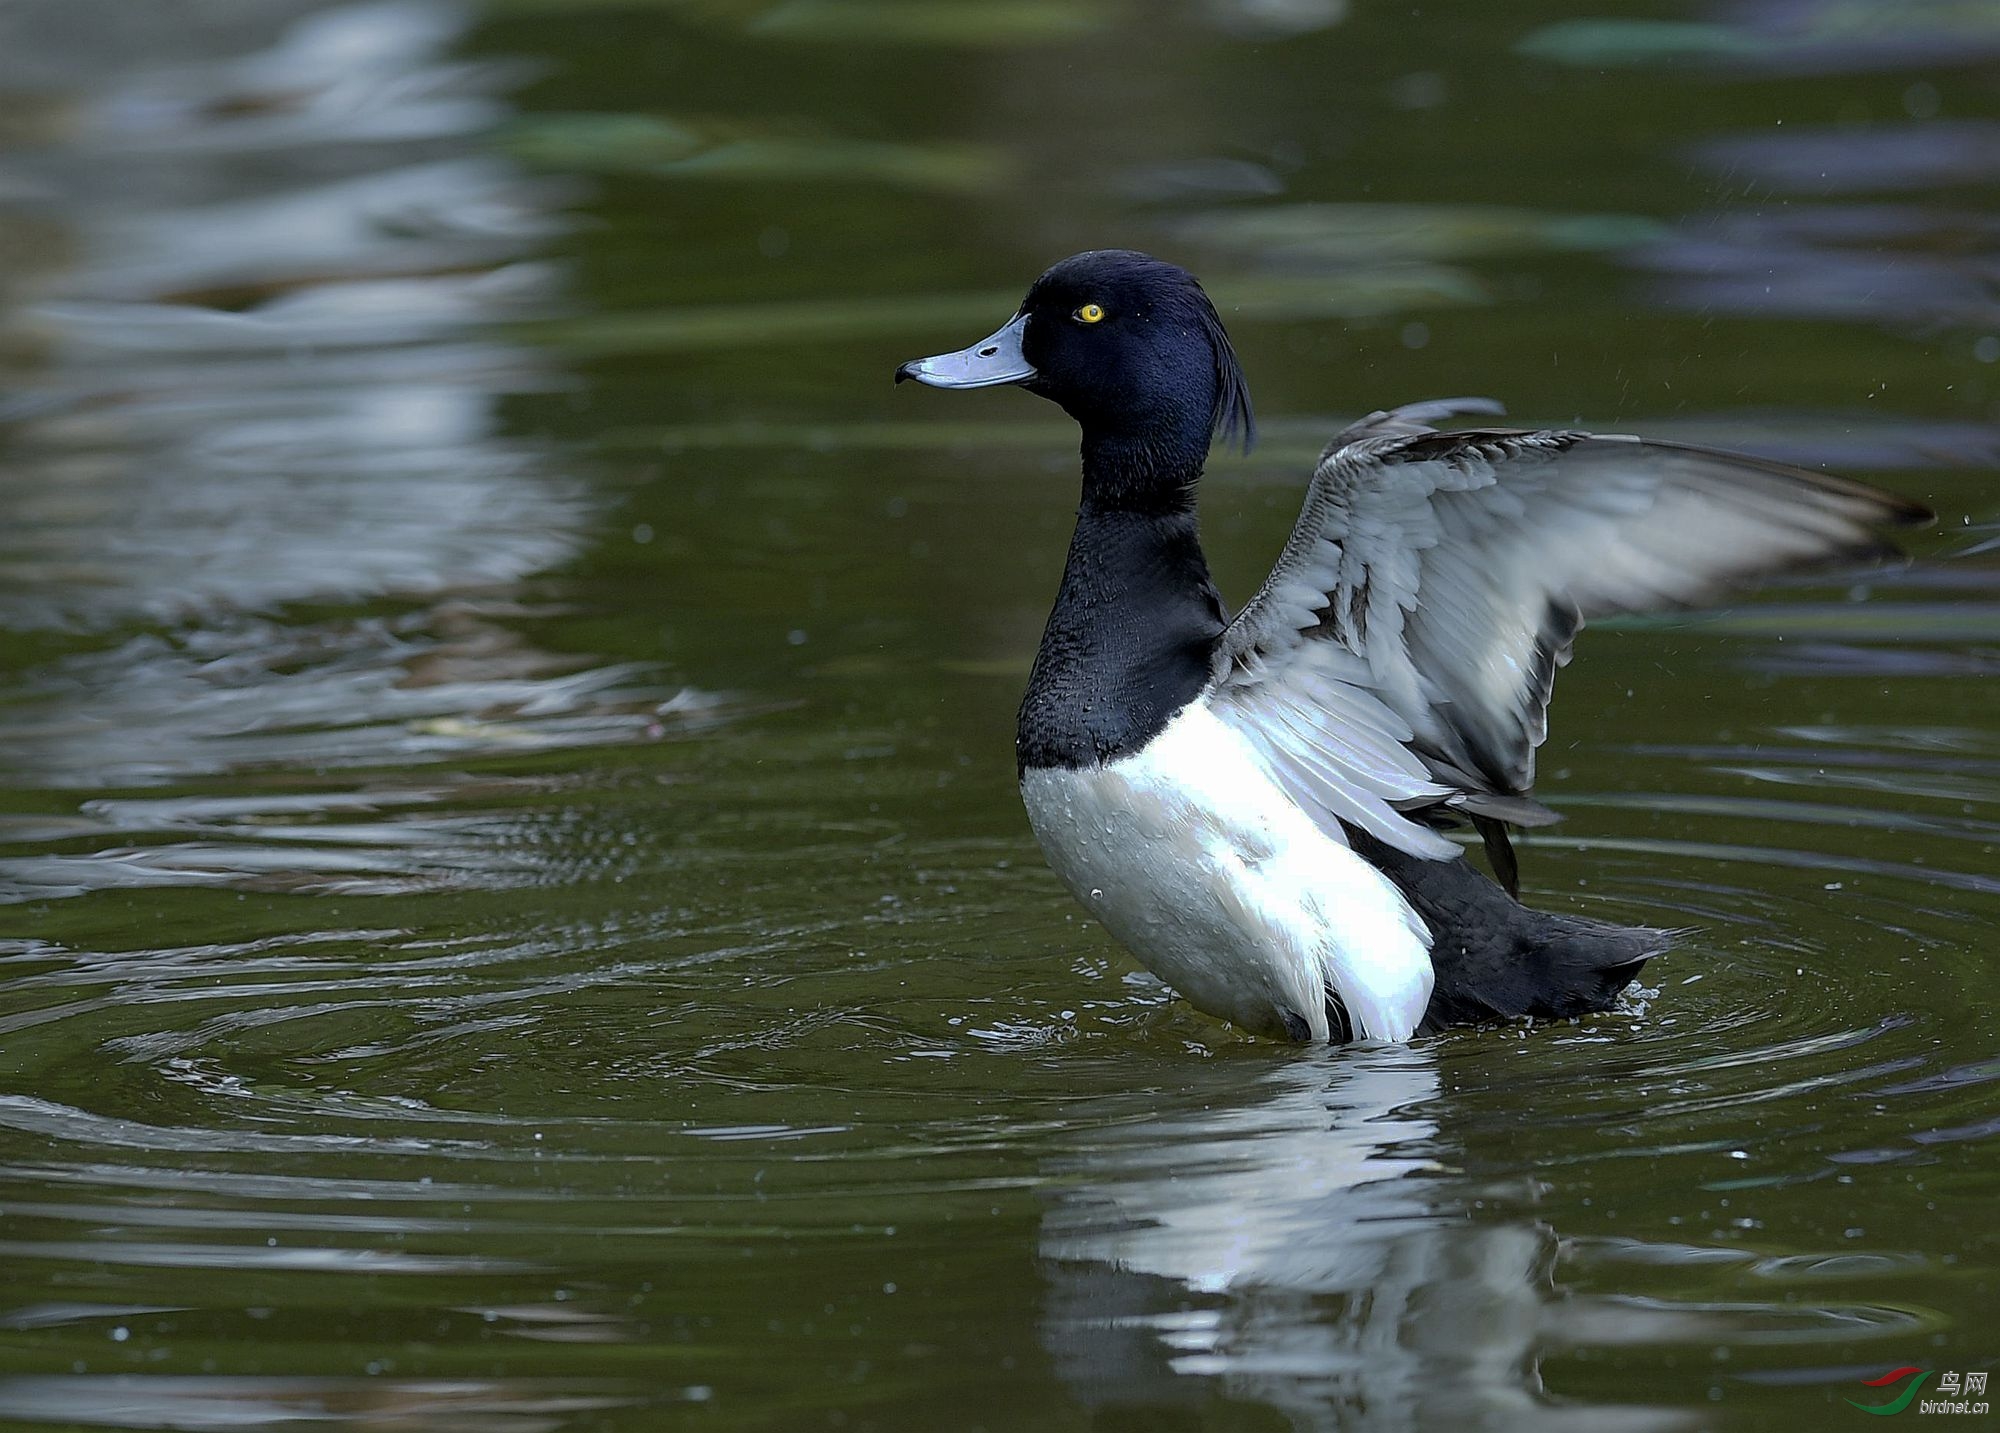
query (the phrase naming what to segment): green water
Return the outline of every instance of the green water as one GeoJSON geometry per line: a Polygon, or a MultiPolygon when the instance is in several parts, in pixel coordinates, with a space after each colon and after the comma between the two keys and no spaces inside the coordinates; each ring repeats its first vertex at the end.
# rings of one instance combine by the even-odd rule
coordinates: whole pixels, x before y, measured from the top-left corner
{"type": "Polygon", "coordinates": [[[11,1428],[718,1429],[1791,1428],[1866,1422],[1863,1379],[1997,1364],[1994,923],[2000,916],[2000,539],[1991,479],[2000,457],[2000,10],[1956,3],[1724,0],[1714,8],[1204,0],[1167,7],[1026,0],[517,0],[380,2],[25,0],[0,15],[0,1422],[11,1428]],[[1591,631],[1560,685],[1540,793],[1568,819],[1523,849],[1529,898],[1548,907],[1699,930],[1610,1016],[1349,1052],[1247,1042],[1181,1008],[1085,920],[1041,864],[1013,794],[1011,715],[1058,570],[1075,488],[1073,431],[1032,397],[892,389],[894,363],[987,333],[1054,257],[1122,243],[1195,267],[1228,317],[1266,428],[1257,454],[1214,464],[1204,526],[1224,589],[1241,601],[1284,539],[1311,456],[1346,418],[1416,397],[1488,392],[1523,420],[1634,428],[1837,467],[1936,506],[1914,566],[1779,586],[1723,614],[1591,631]]]}

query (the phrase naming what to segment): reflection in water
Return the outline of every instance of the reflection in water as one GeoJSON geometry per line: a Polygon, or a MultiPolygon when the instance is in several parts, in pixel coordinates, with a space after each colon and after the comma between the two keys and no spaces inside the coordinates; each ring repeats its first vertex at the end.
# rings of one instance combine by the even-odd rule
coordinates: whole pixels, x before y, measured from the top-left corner
{"type": "Polygon", "coordinates": [[[1990,281],[2000,226],[1985,216],[1894,206],[1807,205],[1770,211],[1730,212],[1688,220],[1670,240],[1634,250],[1629,262],[1660,274],[1658,294],[1676,307],[1759,316],[1789,316],[1876,322],[1903,331],[1953,324],[1989,326],[2000,321],[2000,305],[1990,281]]]}
{"type": "MultiPolygon", "coordinates": [[[[1217,1380],[1230,1396],[1275,1406],[1299,1429],[1431,1427],[1462,1419],[1476,1426],[1533,1418],[1538,1426],[1565,1426],[1560,1407],[1545,1400],[1538,1373],[1556,1239],[1545,1229],[1528,1223],[1467,1223],[1461,1198],[1436,1159],[1439,1128],[1425,1113],[1441,1096],[1435,1055],[1420,1048],[1362,1048],[1289,1061],[1259,1083],[1257,1103],[1104,1130],[1095,1143],[1051,1165],[1051,1204],[1043,1222],[1039,1251],[1050,1263],[1043,1338],[1066,1378],[1092,1404],[1159,1404],[1201,1399],[1204,1380],[1217,1380]]],[[[1682,1418],[1599,1404],[1575,1427],[1678,1427],[1682,1418]]]]}
{"type": "Polygon", "coordinates": [[[447,95],[468,77],[437,64],[435,51],[453,36],[449,6],[405,0],[321,14],[267,51],[189,78],[208,103],[173,106],[147,94],[149,76],[115,78],[86,100],[75,129],[25,160],[66,227],[66,262],[36,280],[39,299],[13,316],[39,343],[6,452],[9,481],[24,506],[7,536],[7,623],[106,625],[393,594],[503,585],[570,556],[588,513],[576,485],[548,472],[535,452],[496,433],[494,399],[554,381],[532,354],[482,337],[493,322],[525,315],[546,299],[547,275],[497,265],[553,229],[544,198],[486,158],[409,160],[463,127],[456,119],[380,127],[374,93],[447,95]],[[355,95],[327,56],[353,54],[373,83],[355,95]],[[302,129],[320,138],[318,163],[297,164],[302,129]],[[282,101],[293,123],[249,121],[282,101]]]}
{"type": "MultiPolygon", "coordinates": [[[[1691,216],[1661,241],[1636,246],[1628,262],[1661,275],[1653,291],[1665,304],[1698,312],[1867,322],[1928,335],[1953,326],[1989,331],[2000,318],[2000,298],[1993,285],[2000,229],[1980,208],[1929,204],[1759,204],[1763,195],[1844,195],[1925,190],[1989,182],[2000,174],[2000,129],[1991,120],[1942,117],[1938,88],[1919,79],[1902,91],[1900,123],[1823,125],[1785,123],[1700,143],[1695,154],[1726,186],[1731,206],[1716,214],[1691,216]]],[[[1531,55],[1580,65],[1703,61],[1717,73],[1749,69],[1823,76],[1891,68],[1979,63],[2000,50],[2000,7],[1940,0],[1861,5],[1848,0],[1732,0],[1707,24],[1635,20],[1568,20],[1527,37],[1521,49],[1531,55]]]]}
{"type": "MultiPolygon", "coordinates": [[[[1741,1106],[1859,1085],[1875,1097],[1991,1081],[1991,1065],[1912,1081],[1908,1061],[1876,1047],[1907,1035],[1901,1019],[1870,1029],[1778,1034],[1771,1012],[1714,1012],[1707,1027],[1638,1022],[1633,1045],[1613,1054],[1603,1030],[1541,1031],[1545,1058],[1505,1075],[1505,1098],[1480,1116],[1476,1091],[1445,1096],[1437,1061],[1466,1053],[1444,1042],[1302,1054],[1245,1082],[1227,1067],[1200,1072],[1189,1113],[1077,1128],[1045,1169],[1043,1343],[1071,1390],[1089,1406],[1156,1410],[1224,1398],[1275,1408],[1296,1430],[1449,1426],[1668,1430],[1711,1426],[1694,1408],[1725,1396],[1724,1375],[1798,1386],[1838,1381],[1843,1349],[1906,1347],[1940,1316],[1911,1298],[1845,1298],[1854,1282],[1912,1279],[1926,1263],[1896,1245],[1803,1248],[1783,1236],[1758,1244],[1764,1192],[1853,1165],[1910,1159],[1926,1140],[1986,1137],[1991,1120],[1917,1137],[1918,1147],[1842,1147],[1786,1176],[1766,1172],[1796,1132],[1749,1132],[1741,1106]],[[1603,1218],[1617,1218],[1618,1165],[1711,1151],[1720,1174],[1697,1183],[1674,1178],[1652,1197],[1688,1209],[1664,1224],[1729,1220],[1702,1240],[1558,1236],[1538,1208],[1551,1186],[1522,1166],[1553,1130],[1523,1130],[1553,1089],[1590,1084],[1591,1119],[1618,1127],[1624,1146],[1595,1172],[1563,1168],[1562,1181],[1600,1192],[1603,1218]],[[1638,1408],[1601,1381],[1582,1398],[1568,1389],[1608,1356],[1649,1346],[1693,1351],[1695,1368],[1674,1400],[1638,1408]],[[1706,1122],[1725,1132],[1719,1145],[1672,1134],[1706,1122]],[[1727,1344],[1753,1367],[1716,1368],[1727,1344]],[[1620,1108],[1663,1088],[1642,1116],[1620,1108]],[[1453,1164],[1509,1172],[1475,1178],[1453,1164]],[[1755,1050],[1739,1048],[1751,1030],[1764,1034],[1755,1050]]],[[[1795,1026],[1821,1017],[1797,1010],[1776,1018],[1795,1026]]]]}
{"type": "Polygon", "coordinates": [[[675,179],[759,183],[825,180],[877,183],[940,193],[973,192],[994,188],[1010,176],[1007,160],[1000,151],[960,145],[921,145],[749,131],[734,127],[718,131],[662,117],[621,114],[565,114],[522,120],[511,129],[509,146],[521,159],[570,173],[623,173],[675,179]]]}
{"type": "Polygon", "coordinates": [[[420,1430],[424,1433],[545,1433],[570,1424],[583,1415],[634,1401],[607,1387],[538,1380],[342,1380],[272,1377],[73,1376],[0,1378],[0,1416],[29,1421],[114,1427],[199,1429],[293,1427],[303,1423],[337,1424],[358,1429],[420,1430]]]}
{"type": "MultiPolygon", "coordinates": [[[[12,518],[0,540],[0,619],[13,629],[146,630],[26,673],[0,728],[0,763],[40,785],[116,789],[258,770],[374,767],[656,736],[715,714],[712,700],[648,689],[642,673],[539,652],[518,632],[520,582],[576,556],[596,511],[580,484],[498,424],[499,399],[564,383],[538,352],[492,337],[497,325],[546,311],[556,280],[528,256],[562,225],[563,186],[527,178],[471,146],[504,112],[497,93],[520,69],[446,59],[468,17],[447,0],[385,0],[319,10],[285,6],[296,22],[263,36],[222,23],[236,7],[191,0],[177,7],[193,31],[246,46],[235,58],[130,59],[101,76],[86,61],[105,37],[51,23],[43,61],[77,91],[41,143],[5,155],[0,193],[29,194],[16,246],[42,254],[0,343],[30,353],[9,401],[17,418],[0,449],[12,518]],[[362,616],[272,620],[279,609],[388,601],[362,616]]],[[[109,886],[185,884],[348,889],[532,879],[525,848],[490,849],[501,816],[437,820],[438,787],[379,781],[362,788],[313,786],[193,823],[138,802],[95,802],[61,833],[76,841],[140,841],[0,860],[0,895],[49,897],[109,886]]],[[[100,25],[116,35],[129,6],[79,3],[100,25]]],[[[12,838],[47,840],[47,823],[12,838]]]]}
{"type": "Polygon", "coordinates": [[[1788,193],[1822,194],[1911,190],[2000,180],[2000,125],[1988,120],[1936,120],[1863,129],[1803,126],[1776,133],[1748,133],[1706,142],[1698,150],[1703,162],[1741,182],[1753,180],[1788,193]]]}
{"type": "Polygon", "coordinates": [[[1981,64],[2000,52],[2000,12],[1976,0],[1898,0],[1889,4],[1866,0],[1737,0],[1712,7],[1712,22],[1585,17],[1563,20],[1531,33],[1519,43],[1522,53],[1580,66],[1668,64],[1702,61],[1742,73],[1851,74],[1910,68],[1981,64]]]}
{"type": "Polygon", "coordinates": [[[1494,254],[1621,250],[1660,236],[1662,225],[1647,217],[1613,214],[1552,214],[1523,209],[1427,204],[1276,204],[1204,214],[1172,222],[1168,230],[1176,239],[1233,257],[1294,270],[1302,265],[1399,265],[1421,260],[1450,261],[1494,254]]]}

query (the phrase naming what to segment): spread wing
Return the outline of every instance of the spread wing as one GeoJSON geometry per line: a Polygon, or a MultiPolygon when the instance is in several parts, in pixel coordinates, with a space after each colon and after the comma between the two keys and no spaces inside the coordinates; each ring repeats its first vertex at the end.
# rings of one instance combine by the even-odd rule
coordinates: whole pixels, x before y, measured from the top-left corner
{"type": "Polygon", "coordinates": [[[1335,439],[1315,471],[1301,517],[1269,579],[1217,642],[1211,702],[1252,739],[1302,800],[1415,854],[1436,856],[1447,843],[1406,815],[1424,805],[1453,807],[1485,820],[1533,824],[1548,814],[1528,797],[1554,679],[1584,621],[1602,615],[1696,606],[1735,586],[1790,567],[1894,552],[1879,530],[1929,520],[1926,509],[1858,483],[1755,459],[1687,446],[1576,432],[1487,429],[1435,432],[1426,422],[1452,411],[1492,411],[1492,405],[1469,399],[1374,414],[1335,439]]]}

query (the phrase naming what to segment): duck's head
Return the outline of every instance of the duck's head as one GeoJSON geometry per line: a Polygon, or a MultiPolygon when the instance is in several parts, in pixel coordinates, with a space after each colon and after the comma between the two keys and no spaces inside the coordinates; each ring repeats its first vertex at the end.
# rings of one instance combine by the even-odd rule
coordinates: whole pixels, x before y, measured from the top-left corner
{"type": "Polygon", "coordinates": [[[1109,250],[1080,253],[1053,266],[1032,285],[1018,312],[994,334],[967,349],[907,362],[896,370],[896,381],[911,379],[940,388],[974,388],[1013,384],[1056,402],[1083,426],[1087,443],[1133,444],[1164,455],[1194,451],[1197,469],[1212,435],[1239,439],[1247,451],[1253,434],[1253,417],[1245,378],[1213,305],[1192,274],[1172,264],[1135,251],[1109,250]]]}

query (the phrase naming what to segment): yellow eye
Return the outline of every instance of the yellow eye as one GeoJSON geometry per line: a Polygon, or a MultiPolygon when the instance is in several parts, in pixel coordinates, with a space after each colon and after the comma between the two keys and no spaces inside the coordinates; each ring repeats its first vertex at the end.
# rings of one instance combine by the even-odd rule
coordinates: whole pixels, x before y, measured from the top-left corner
{"type": "Polygon", "coordinates": [[[1105,316],[1105,312],[1101,306],[1095,303],[1088,303],[1076,310],[1073,316],[1078,321],[1085,324],[1094,324],[1100,322],[1105,316]]]}

